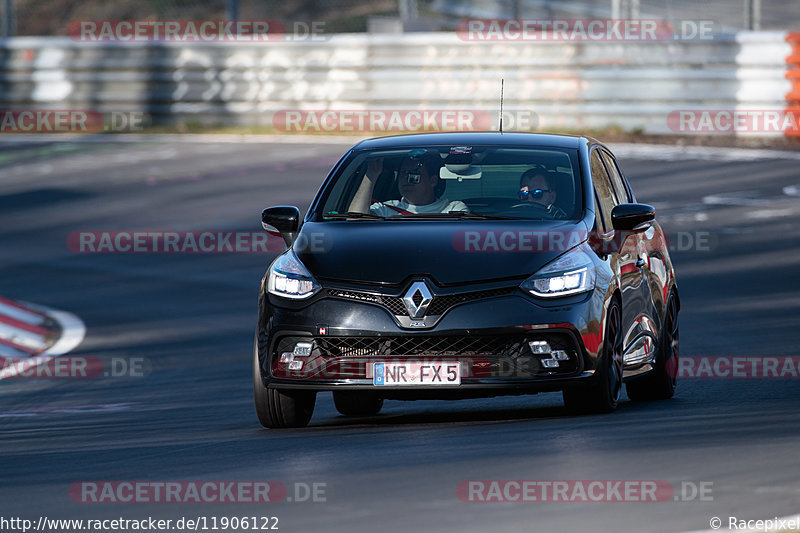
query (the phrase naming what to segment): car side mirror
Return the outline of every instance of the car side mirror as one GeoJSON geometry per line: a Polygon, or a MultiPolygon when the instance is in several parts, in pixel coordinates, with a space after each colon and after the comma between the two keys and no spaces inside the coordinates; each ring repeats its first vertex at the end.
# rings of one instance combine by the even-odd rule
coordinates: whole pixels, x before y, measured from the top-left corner
{"type": "Polygon", "coordinates": [[[611,214],[613,227],[616,230],[637,231],[641,231],[645,230],[651,226],[655,218],[655,208],[649,204],[629,203],[624,204],[620,204],[614,207],[611,214]]]}
{"type": "Polygon", "coordinates": [[[283,237],[287,247],[291,247],[299,228],[300,214],[298,208],[293,206],[277,206],[267,208],[262,211],[262,225],[265,230],[269,231],[270,227],[275,228],[283,237]]]}

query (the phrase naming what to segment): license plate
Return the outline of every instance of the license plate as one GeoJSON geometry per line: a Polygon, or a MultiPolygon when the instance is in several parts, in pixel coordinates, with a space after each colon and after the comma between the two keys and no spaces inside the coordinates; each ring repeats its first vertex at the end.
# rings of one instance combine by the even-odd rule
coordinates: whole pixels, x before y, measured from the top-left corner
{"type": "Polygon", "coordinates": [[[461,379],[459,362],[382,362],[373,364],[373,386],[425,386],[460,385],[461,379]]]}

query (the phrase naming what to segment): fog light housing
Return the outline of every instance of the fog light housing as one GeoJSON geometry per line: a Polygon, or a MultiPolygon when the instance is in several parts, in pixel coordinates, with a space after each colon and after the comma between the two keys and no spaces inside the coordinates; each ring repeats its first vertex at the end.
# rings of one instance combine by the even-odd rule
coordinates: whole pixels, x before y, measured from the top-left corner
{"type": "Polygon", "coordinates": [[[291,370],[301,370],[303,366],[303,361],[297,360],[293,360],[288,363],[288,369],[291,370]]]}
{"type": "Polygon", "coordinates": [[[547,368],[557,368],[559,367],[559,363],[557,360],[553,359],[542,359],[541,361],[544,367],[547,368]]]}
{"type": "Polygon", "coordinates": [[[528,344],[533,354],[538,355],[547,355],[551,353],[551,348],[548,343],[549,342],[543,341],[530,341],[528,344]]]}
{"type": "Polygon", "coordinates": [[[295,346],[293,351],[293,355],[300,356],[310,356],[312,348],[312,343],[308,342],[298,342],[295,346]]]}

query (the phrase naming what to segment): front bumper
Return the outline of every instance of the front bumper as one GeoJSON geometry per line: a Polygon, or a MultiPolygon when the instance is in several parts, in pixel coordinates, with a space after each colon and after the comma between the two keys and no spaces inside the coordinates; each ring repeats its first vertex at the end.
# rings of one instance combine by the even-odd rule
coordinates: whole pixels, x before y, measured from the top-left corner
{"type": "Polygon", "coordinates": [[[379,390],[384,397],[410,398],[479,396],[560,390],[572,386],[582,386],[592,378],[596,364],[603,305],[602,297],[594,291],[555,301],[538,301],[519,290],[498,291],[497,295],[461,303],[447,310],[433,327],[422,329],[403,328],[387,307],[375,303],[322,296],[304,306],[293,303],[288,308],[283,300],[270,296],[264,299],[258,342],[262,379],[266,387],[320,390],[379,390]],[[372,363],[398,361],[457,361],[461,368],[461,384],[457,386],[415,387],[374,387],[372,372],[372,363]],[[548,342],[553,350],[562,352],[557,366],[542,362],[555,356],[533,354],[528,343],[536,340],[548,342]],[[298,344],[302,345],[308,355],[293,355],[298,344]]]}

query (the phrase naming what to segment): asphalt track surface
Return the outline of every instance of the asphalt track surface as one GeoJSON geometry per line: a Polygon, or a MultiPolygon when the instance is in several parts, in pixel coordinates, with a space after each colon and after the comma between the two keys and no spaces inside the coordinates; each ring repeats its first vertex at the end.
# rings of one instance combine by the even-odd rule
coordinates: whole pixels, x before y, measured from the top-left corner
{"type": "MultiPolygon", "coordinates": [[[[81,379],[16,379],[0,381],[0,515],[27,518],[178,518],[182,516],[278,516],[281,531],[678,531],[707,529],[710,517],[755,519],[796,514],[800,508],[800,454],[800,389],[797,379],[689,379],[681,381],[674,400],[638,404],[626,400],[610,415],[570,417],[563,411],[560,393],[463,401],[387,402],[381,416],[350,420],[337,414],[329,393],[320,394],[310,427],[302,430],[261,429],[253,410],[250,371],[257,288],[271,254],[155,255],[75,254],[66,245],[68,234],[81,230],[260,230],[259,211],[267,205],[293,204],[305,209],[328,169],[349,144],[327,140],[321,144],[305,142],[220,143],[214,142],[0,142],[0,294],[74,312],[85,321],[88,336],[73,355],[146,359],[145,377],[81,379]],[[325,483],[326,502],[251,504],[81,504],[69,499],[70,484],[89,480],[276,480],[291,488],[294,483],[325,483]],[[465,503],[456,498],[458,482],[476,479],[631,479],[713,484],[713,500],[645,503],[465,503]]],[[[797,356],[800,321],[800,215],[798,159],[717,160],[678,156],[623,158],[623,167],[640,201],[653,203],[668,233],[710,231],[713,249],[673,250],[682,301],[681,355],[797,356]]]]}

